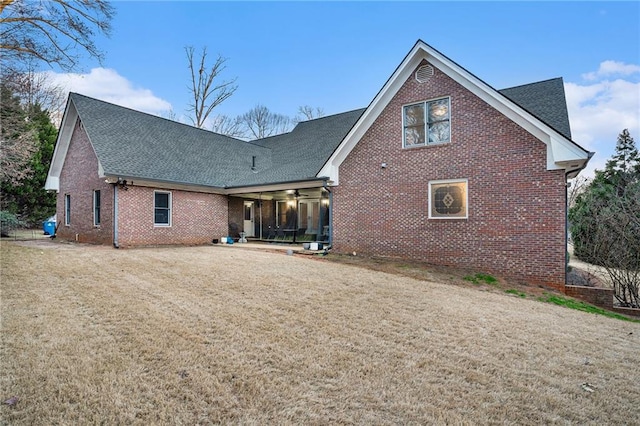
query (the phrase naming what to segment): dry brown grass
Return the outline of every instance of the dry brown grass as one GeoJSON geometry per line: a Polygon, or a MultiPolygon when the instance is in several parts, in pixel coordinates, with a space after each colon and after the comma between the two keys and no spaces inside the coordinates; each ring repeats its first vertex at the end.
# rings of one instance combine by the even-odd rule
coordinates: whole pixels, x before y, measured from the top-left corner
{"type": "Polygon", "coordinates": [[[218,246],[120,250],[43,241],[26,245],[2,242],[1,400],[18,397],[17,404],[0,406],[2,424],[329,424],[630,424],[640,419],[640,324],[620,321],[495,292],[423,280],[295,256],[218,246]],[[584,382],[592,385],[593,393],[582,389],[584,382]]]}

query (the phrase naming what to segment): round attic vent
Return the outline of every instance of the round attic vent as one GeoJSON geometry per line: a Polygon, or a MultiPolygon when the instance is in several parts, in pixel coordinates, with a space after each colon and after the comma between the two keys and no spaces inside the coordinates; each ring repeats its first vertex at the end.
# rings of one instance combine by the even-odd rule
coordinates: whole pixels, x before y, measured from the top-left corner
{"type": "Polygon", "coordinates": [[[416,81],[420,83],[423,83],[427,81],[432,77],[434,73],[434,68],[430,65],[423,65],[416,70],[415,77],[416,81]]]}

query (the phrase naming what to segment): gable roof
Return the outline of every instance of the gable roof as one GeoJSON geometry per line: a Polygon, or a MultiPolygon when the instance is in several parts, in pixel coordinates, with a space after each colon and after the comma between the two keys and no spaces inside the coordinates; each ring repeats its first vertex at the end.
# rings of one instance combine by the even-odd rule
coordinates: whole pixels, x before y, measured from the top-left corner
{"type": "Polygon", "coordinates": [[[299,123],[291,132],[265,139],[247,142],[74,93],[70,93],[45,189],[59,190],[59,178],[76,122],[79,118],[86,132],[99,164],[98,176],[120,178],[140,183],[147,182],[206,188],[212,192],[225,192],[225,188],[252,185],[264,185],[317,179],[316,175],[328,156],[333,152],[364,110],[357,110],[299,123]]]}
{"type": "MultiPolygon", "coordinates": [[[[548,102],[536,101],[534,94],[544,86],[552,86],[557,94],[557,81],[552,80],[547,84],[536,84],[507,89],[505,94],[499,92],[459,65],[419,39],[369,105],[356,124],[320,170],[319,176],[327,176],[333,184],[339,184],[339,167],[369,128],[421,62],[425,60],[519,125],[547,146],[547,170],[556,170],[563,169],[568,177],[574,177],[587,163],[592,154],[571,140],[568,125],[563,123],[557,108],[552,112],[536,116],[525,108],[543,109],[548,102]],[[517,101],[511,100],[513,96],[517,101]],[[558,125],[559,129],[553,128],[558,125]]],[[[562,93],[564,99],[564,89],[562,93]]]]}

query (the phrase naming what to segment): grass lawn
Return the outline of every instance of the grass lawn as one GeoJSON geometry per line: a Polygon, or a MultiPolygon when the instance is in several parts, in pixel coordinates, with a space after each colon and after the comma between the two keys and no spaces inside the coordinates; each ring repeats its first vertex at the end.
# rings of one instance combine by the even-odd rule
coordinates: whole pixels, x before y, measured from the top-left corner
{"type": "Polygon", "coordinates": [[[1,243],[0,403],[0,424],[322,424],[637,424],[640,417],[640,325],[562,307],[483,286],[456,284],[428,274],[420,279],[314,258],[220,246],[117,250],[107,247],[66,244],[49,240],[1,243]]]}

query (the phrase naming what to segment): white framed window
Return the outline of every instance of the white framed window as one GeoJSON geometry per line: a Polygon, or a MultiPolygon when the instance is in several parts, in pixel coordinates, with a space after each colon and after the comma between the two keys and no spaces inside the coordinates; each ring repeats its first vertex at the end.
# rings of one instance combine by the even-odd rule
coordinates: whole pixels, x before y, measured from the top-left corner
{"type": "Polygon", "coordinates": [[[430,219],[468,219],[468,179],[455,179],[453,180],[446,180],[430,181],[428,186],[429,214],[430,219]]]}
{"type": "Polygon", "coordinates": [[[100,225],[101,220],[100,216],[101,202],[101,191],[99,190],[94,190],[93,193],[93,223],[95,227],[99,227],[100,225]]]}
{"type": "Polygon", "coordinates": [[[451,138],[450,113],[450,98],[446,97],[433,100],[421,102],[403,106],[403,147],[407,148],[446,143],[450,142],[451,138]]]}
{"type": "Polygon", "coordinates": [[[64,198],[65,204],[65,213],[64,217],[65,223],[66,226],[70,226],[71,222],[71,195],[69,194],[65,194],[64,198]]]}
{"type": "Polygon", "coordinates": [[[171,226],[171,192],[154,191],[154,226],[171,226]]]}

